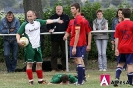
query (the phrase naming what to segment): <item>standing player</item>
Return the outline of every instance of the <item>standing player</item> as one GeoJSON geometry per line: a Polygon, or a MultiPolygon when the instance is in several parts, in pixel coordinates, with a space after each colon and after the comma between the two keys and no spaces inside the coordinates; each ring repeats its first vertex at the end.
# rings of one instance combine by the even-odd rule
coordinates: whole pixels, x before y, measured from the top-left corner
{"type": "Polygon", "coordinates": [[[116,69],[117,69],[116,72],[116,77],[114,86],[118,86],[119,78],[122,71],[122,69],[125,63],[127,63],[127,72],[128,80],[130,85],[133,85],[132,83],[133,81],[133,48],[130,47],[133,46],[133,23],[131,20],[130,22],[131,10],[129,9],[123,9],[122,12],[123,18],[124,16],[124,21],[123,21],[117,25],[115,35],[115,55],[119,57],[117,57],[118,59],[118,65],[116,69]],[[122,57],[124,58],[121,58],[122,57]]]}
{"type": "Polygon", "coordinates": [[[42,57],[40,45],[40,26],[45,24],[56,23],[60,23],[58,22],[62,23],[62,21],[58,19],[52,20],[35,20],[35,13],[32,11],[28,11],[27,14],[27,19],[28,23],[26,22],[22,23],[22,24],[16,36],[18,44],[21,46],[24,46],[22,42],[20,42],[20,37],[24,32],[24,36],[28,38],[30,43],[24,48],[25,54],[25,59],[27,63],[27,66],[26,71],[29,81],[30,85],[34,84],[33,83],[33,82],[32,66],[34,62],[38,62],[36,64],[36,71],[38,78],[38,83],[41,84],[46,84],[46,83],[43,79],[42,63],[43,59],[42,61],[42,57]]]}
{"type": "MultiPolygon", "coordinates": [[[[85,26],[83,20],[84,20],[82,16],[80,14],[80,5],[77,3],[75,3],[71,5],[71,11],[73,15],[75,18],[76,19],[74,19],[69,22],[69,25],[65,35],[63,38],[65,41],[69,35],[71,35],[70,46],[70,57],[75,59],[75,63],[77,64],[78,80],[78,84],[80,85],[83,84],[84,77],[83,73],[84,75],[84,69],[83,71],[84,63],[82,57],[84,55],[86,47],[86,33],[85,26]]],[[[90,48],[90,46],[87,46],[87,50],[91,49],[90,48]]]]}

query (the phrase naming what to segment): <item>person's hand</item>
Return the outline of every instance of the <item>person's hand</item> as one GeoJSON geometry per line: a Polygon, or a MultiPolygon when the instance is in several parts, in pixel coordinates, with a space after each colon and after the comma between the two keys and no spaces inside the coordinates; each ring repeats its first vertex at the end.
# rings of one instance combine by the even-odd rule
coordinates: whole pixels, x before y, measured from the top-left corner
{"type": "Polygon", "coordinates": [[[86,51],[90,51],[91,49],[91,45],[87,45],[86,50],[86,51]]]}
{"type": "Polygon", "coordinates": [[[63,39],[64,41],[67,40],[67,36],[64,36],[63,39]]]}
{"type": "Polygon", "coordinates": [[[63,20],[59,20],[58,24],[59,23],[61,24],[65,22],[63,20]]]}
{"type": "Polygon", "coordinates": [[[116,43],[112,40],[111,43],[114,44],[116,43]]]}
{"type": "Polygon", "coordinates": [[[76,47],[73,47],[72,51],[72,55],[75,55],[76,53],[76,47]]]}
{"type": "Polygon", "coordinates": [[[53,30],[51,29],[48,31],[51,33],[53,33],[53,30]]]}
{"type": "Polygon", "coordinates": [[[119,56],[119,52],[117,48],[115,51],[115,56],[119,56]]]}
{"type": "Polygon", "coordinates": [[[25,45],[25,43],[23,42],[17,41],[18,44],[22,47],[26,46],[25,45]]]}
{"type": "Polygon", "coordinates": [[[54,84],[50,82],[49,81],[48,85],[54,84]]]}
{"type": "Polygon", "coordinates": [[[13,32],[14,31],[13,27],[11,30],[10,28],[10,32],[13,32]]]}

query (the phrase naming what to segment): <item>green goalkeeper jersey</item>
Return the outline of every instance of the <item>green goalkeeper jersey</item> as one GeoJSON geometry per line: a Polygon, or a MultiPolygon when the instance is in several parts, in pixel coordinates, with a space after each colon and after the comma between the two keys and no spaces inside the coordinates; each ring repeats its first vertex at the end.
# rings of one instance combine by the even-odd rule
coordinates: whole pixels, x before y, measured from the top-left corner
{"type": "MultiPolygon", "coordinates": [[[[50,82],[53,83],[61,83],[61,78],[63,74],[57,74],[53,76],[50,82]]],[[[70,83],[74,83],[78,81],[78,80],[75,76],[68,74],[67,74],[69,78],[70,83]]]]}

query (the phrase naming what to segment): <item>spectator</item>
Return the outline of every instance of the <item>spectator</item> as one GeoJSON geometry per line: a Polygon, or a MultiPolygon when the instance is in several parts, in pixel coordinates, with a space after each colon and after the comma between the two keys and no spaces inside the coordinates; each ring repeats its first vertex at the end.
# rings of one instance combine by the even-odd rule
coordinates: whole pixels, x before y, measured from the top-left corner
{"type": "MultiPolygon", "coordinates": [[[[5,63],[6,61],[7,72],[15,72],[17,61],[18,49],[18,45],[16,39],[16,37],[14,36],[4,36],[4,53],[5,63]],[[10,50],[12,52],[12,56],[10,59],[10,50]]],[[[16,34],[20,26],[20,23],[18,19],[14,17],[14,15],[10,10],[6,15],[1,21],[1,22],[0,26],[1,24],[0,30],[2,34],[16,34]]]]}
{"type": "MultiPolygon", "coordinates": [[[[98,52],[98,57],[99,71],[106,71],[107,69],[107,59],[106,55],[107,43],[109,38],[107,33],[96,33],[94,37],[94,39],[95,39],[98,52]]],[[[93,30],[95,31],[104,30],[108,30],[108,21],[103,17],[103,13],[102,10],[99,10],[95,13],[97,14],[97,18],[93,21],[93,30]]]]}
{"type": "MultiPolygon", "coordinates": [[[[64,34],[53,34],[55,35],[51,35],[51,41],[52,49],[51,47],[52,51],[51,58],[51,63],[52,71],[58,71],[57,64],[57,59],[59,48],[60,47],[62,55],[61,53],[62,56],[61,59],[62,66],[62,70],[65,71],[66,69],[66,65],[65,50],[65,41],[64,43],[63,38],[64,34]]],[[[58,24],[56,23],[47,25],[47,27],[50,33],[51,32],[52,34],[53,30],[51,29],[54,29],[54,32],[65,32],[68,26],[69,20],[69,16],[63,13],[63,7],[59,5],[57,6],[56,7],[56,13],[49,18],[52,19],[56,19],[60,17],[61,20],[63,20],[63,24],[58,24]]]]}

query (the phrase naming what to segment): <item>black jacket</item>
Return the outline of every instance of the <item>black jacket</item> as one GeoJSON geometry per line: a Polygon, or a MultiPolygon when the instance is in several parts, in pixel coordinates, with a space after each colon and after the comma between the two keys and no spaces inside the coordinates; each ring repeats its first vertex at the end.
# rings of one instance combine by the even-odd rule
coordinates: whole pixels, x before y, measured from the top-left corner
{"type": "MultiPolygon", "coordinates": [[[[56,19],[60,17],[61,21],[62,19],[64,23],[60,24],[58,23],[48,24],[47,27],[48,30],[53,29],[56,25],[56,29],[55,27],[54,32],[65,32],[68,26],[69,20],[69,16],[65,14],[63,14],[60,16],[59,16],[56,14],[53,15],[49,18],[52,19],[56,19]]],[[[63,40],[63,38],[64,34],[51,34],[51,41],[59,41],[63,40]]]]}

